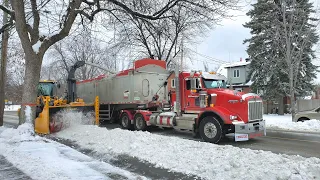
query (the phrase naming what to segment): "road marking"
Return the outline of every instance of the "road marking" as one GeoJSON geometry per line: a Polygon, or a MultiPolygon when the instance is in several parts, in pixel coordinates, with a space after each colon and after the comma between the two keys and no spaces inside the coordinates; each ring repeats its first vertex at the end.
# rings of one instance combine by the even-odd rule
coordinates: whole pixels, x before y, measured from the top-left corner
{"type": "Polygon", "coordinates": [[[303,140],[297,139],[285,138],[277,137],[265,136],[267,137],[275,139],[291,140],[299,141],[304,142],[316,143],[320,143],[319,141],[315,141],[303,140]]]}

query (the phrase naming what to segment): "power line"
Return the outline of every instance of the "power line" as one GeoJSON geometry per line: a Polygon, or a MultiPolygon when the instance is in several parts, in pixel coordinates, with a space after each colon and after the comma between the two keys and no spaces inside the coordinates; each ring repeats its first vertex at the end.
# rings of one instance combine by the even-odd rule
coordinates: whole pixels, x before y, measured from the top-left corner
{"type": "Polygon", "coordinates": [[[208,56],[197,52],[189,48],[186,48],[189,50],[200,56],[212,61],[222,64],[223,63],[231,63],[220,59],[219,59],[208,56]]]}

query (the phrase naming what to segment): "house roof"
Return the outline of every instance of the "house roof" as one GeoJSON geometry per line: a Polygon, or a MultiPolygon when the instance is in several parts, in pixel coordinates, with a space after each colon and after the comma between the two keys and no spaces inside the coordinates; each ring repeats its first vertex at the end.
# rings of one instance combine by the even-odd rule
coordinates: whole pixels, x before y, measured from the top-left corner
{"type": "Polygon", "coordinates": [[[226,67],[225,69],[224,64],[223,64],[218,68],[217,73],[225,76],[226,78],[228,74],[226,67]]]}
{"type": "Polygon", "coordinates": [[[225,64],[224,65],[225,68],[233,67],[244,66],[250,64],[250,61],[246,62],[248,61],[238,61],[240,62],[236,62],[225,64]]]}
{"type": "Polygon", "coordinates": [[[218,73],[225,76],[225,77],[229,77],[228,76],[227,68],[235,67],[244,66],[250,64],[250,61],[246,62],[247,61],[237,61],[239,62],[235,62],[229,63],[221,64],[217,71],[217,73],[218,73]]]}

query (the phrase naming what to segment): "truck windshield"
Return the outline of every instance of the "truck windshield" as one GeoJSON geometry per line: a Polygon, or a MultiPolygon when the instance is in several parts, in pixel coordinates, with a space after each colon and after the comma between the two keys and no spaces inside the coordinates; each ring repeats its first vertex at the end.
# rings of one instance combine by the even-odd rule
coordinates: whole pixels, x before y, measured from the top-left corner
{"type": "Polygon", "coordinates": [[[53,96],[53,92],[54,84],[52,83],[47,82],[49,83],[39,83],[38,86],[38,96],[53,96]]]}
{"type": "Polygon", "coordinates": [[[218,88],[225,88],[226,86],[226,85],[224,80],[208,79],[203,79],[205,88],[209,89],[218,88]]]}

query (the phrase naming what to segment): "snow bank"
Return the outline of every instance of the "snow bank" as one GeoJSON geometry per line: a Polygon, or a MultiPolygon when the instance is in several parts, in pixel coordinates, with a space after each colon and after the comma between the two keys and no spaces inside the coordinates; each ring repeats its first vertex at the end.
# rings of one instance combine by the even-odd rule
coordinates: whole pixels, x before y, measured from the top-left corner
{"type": "Polygon", "coordinates": [[[318,132],[320,132],[320,120],[310,120],[303,122],[292,122],[292,119],[291,114],[281,115],[271,114],[273,115],[265,115],[263,116],[266,121],[266,127],[269,129],[279,129],[295,131],[318,132]]]}
{"type": "Polygon", "coordinates": [[[4,111],[16,111],[22,106],[18,105],[5,105],[5,107],[4,111]]]}
{"type": "Polygon", "coordinates": [[[320,179],[320,159],[316,158],[305,158],[298,156],[279,155],[270,152],[238,148],[228,145],[224,146],[190,140],[183,139],[176,137],[170,137],[153,134],[146,132],[117,129],[109,130],[95,126],[89,125],[77,125],[64,130],[56,134],[57,137],[73,140],[82,147],[90,149],[108,155],[115,155],[126,154],[154,164],[158,167],[166,168],[178,172],[195,175],[205,179],[267,179],[271,180],[276,179],[320,179]]]}
{"type": "Polygon", "coordinates": [[[107,163],[101,162],[93,159],[71,148],[47,139],[38,136],[33,133],[33,125],[26,123],[15,129],[0,128],[0,155],[3,156],[16,167],[25,173],[31,178],[36,180],[51,179],[73,179],[77,180],[94,179],[109,179],[108,175],[116,175],[121,177],[131,179],[145,179],[129,172],[113,166],[107,163]]]}

